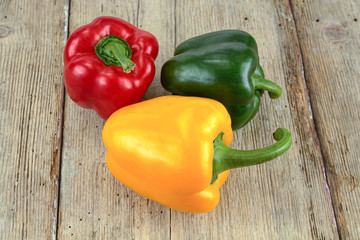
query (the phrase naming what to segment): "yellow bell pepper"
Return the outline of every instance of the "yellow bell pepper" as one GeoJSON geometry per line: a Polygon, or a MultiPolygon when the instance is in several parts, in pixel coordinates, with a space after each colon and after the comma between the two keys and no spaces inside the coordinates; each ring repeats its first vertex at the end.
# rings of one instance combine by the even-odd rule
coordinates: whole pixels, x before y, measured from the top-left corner
{"type": "Polygon", "coordinates": [[[233,138],[230,117],[225,107],[220,103],[211,99],[195,97],[173,96],[164,96],[124,107],[112,114],[105,124],[103,131],[103,141],[108,151],[106,158],[109,170],[119,181],[141,195],[175,210],[194,213],[202,213],[210,211],[216,207],[219,201],[219,189],[224,183],[227,178],[231,168],[256,164],[270,160],[286,152],[291,144],[291,134],[285,129],[278,129],[274,136],[278,142],[268,148],[250,151],[241,151],[228,148],[233,138]]]}

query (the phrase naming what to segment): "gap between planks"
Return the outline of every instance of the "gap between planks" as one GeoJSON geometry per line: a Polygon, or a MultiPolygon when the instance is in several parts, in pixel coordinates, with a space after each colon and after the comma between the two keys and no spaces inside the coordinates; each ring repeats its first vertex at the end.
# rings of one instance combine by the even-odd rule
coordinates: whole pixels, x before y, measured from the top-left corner
{"type": "MultiPolygon", "coordinates": [[[[58,159],[58,164],[57,162],[58,168],[57,167],[58,173],[58,191],[56,204],[55,202],[54,205],[56,212],[55,220],[53,224],[53,239],[56,240],[58,239],[59,223],[60,207],[61,181],[62,154],[63,140],[63,132],[64,116],[66,96],[66,92],[64,84],[62,84],[63,92],[63,93],[61,97],[61,103],[62,109],[60,113],[58,125],[58,132],[59,142],[58,153],[59,155],[57,159],[58,159]]],[[[63,42],[63,47],[65,47],[67,40],[69,36],[69,28],[70,14],[71,0],[67,0],[67,1],[64,6],[64,11],[65,27],[64,25],[65,38],[63,42]]],[[[64,63],[62,58],[62,67],[64,63]]]]}
{"type": "Polygon", "coordinates": [[[331,192],[329,186],[324,160],[324,156],[323,151],[319,137],[318,131],[318,127],[314,118],[311,101],[310,94],[308,90],[308,85],[306,80],[305,71],[306,71],[303,60],[303,51],[302,46],[299,40],[299,34],[298,29],[294,15],[292,0],[289,0],[289,8],[291,15],[291,20],[293,23],[295,27],[296,37],[297,43],[299,47],[300,52],[300,56],[302,71],[302,79],[304,80],[304,84],[306,88],[308,103],[309,110],[310,114],[310,119],[314,129],[316,140],[320,152],[321,158],[321,163],[325,184],[326,190],[327,190],[331,205],[331,211],[333,216],[333,222],[336,228],[337,233],[339,237],[340,240],[341,238],[340,234],[338,230],[338,226],[336,217],[331,192]]]}

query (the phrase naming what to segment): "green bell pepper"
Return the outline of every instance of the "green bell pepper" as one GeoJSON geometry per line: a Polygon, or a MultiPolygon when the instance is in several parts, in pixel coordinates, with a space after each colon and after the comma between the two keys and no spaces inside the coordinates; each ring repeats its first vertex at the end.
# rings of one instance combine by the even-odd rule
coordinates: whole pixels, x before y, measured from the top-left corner
{"type": "Polygon", "coordinates": [[[227,109],[231,117],[233,130],[239,129],[245,125],[255,116],[258,111],[261,97],[265,89],[269,92],[270,98],[275,99],[280,97],[282,93],[282,89],[274,83],[268,80],[264,79],[264,74],[259,62],[257,46],[256,42],[252,36],[246,32],[238,30],[223,30],[202,35],[186,40],[177,47],[173,58],[169,59],[162,67],[161,74],[161,84],[167,90],[177,95],[195,96],[211,98],[221,102],[227,109]]]}

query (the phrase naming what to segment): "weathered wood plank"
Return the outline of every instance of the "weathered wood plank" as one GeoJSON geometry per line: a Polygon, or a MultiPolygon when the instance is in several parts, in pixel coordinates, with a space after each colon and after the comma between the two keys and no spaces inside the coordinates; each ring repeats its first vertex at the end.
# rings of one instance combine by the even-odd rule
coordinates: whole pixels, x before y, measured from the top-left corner
{"type": "Polygon", "coordinates": [[[358,239],[360,235],[359,223],[360,219],[360,166],[358,162],[360,151],[358,146],[360,127],[360,60],[359,56],[360,42],[360,6],[359,1],[336,1],[292,1],[299,38],[303,56],[305,75],[310,94],[314,117],[324,158],[326,173],[329,184],[339,231],[341,239],[358,239]]]}
{"type": "MultiPolygon", "coordinates": [[[[64,139],[61,181],[61,194],[59,216],[59,239],[67,239],[71,237],[75,239],[93,238],[110,239],[170,239],[170,210],[154,202],[147,200],[126,187],[116,180],[109,172],[105,162],[105,156],[106,150],[102,143],[101,134],[104,122],[94,111],[80,108],[66,96],[64,127],[64,139]]],[[[174,44],[173,16],[174,8],[172,1],[161,2],[157,1],[125,1],[121,2],[105,0],[95,2],[72,0],[70,12],[70,33],[78,27],[88,23],[98,16],[107,15],[119,17],[137,26],[154,34],[158,39],[161,46],[158,57],[156,61],[157,71],[155,79],[144,99],[162,95],[165,91],[159,88],[159,72],[161,63],[165,61],[164,56],[171,54],[165,46],[174,44]]]]}
{"type": "Polygon", "coordinates": [[[62,49],[66,35],[64,30],[65,22],[64,8],[66,1],[37,1],[0,1],[0,145],[0,239],[55,239],[57,222],[58,181],[61,144],[61,136],[63,100],[63,86],[61,60],[62,56],[62,49]]]}
{"type": "Polygon", "coordinates": [[[317,144],[317,139],[310,113],[307,91],[302,72],[302,66],[299,47],[292,15],[287,1],[245,1],[241,3],[225,1],[184,1],[176,1],[176,44],[190,37],[207,32],[223,29],[242,29],[248,31],[257,39],[261,62],[268,79],[272,79],[285,90],[281,99],[271,101],[264,95],[259,114],[248,126],[236,132],[233,147],[240,149],[252,149],[270,145],[273,141],[270,134],[278,127],[286,127],[292,131],[294,143],[290,151],[276,160],[262,165],[232,171],[228,180],[222,189],[220,204],[216,209],[208,214],[196,215],[171,211],[171,238],[176,239],[338,239],[326,183],[323,173],[321,152],[317,144]]]}

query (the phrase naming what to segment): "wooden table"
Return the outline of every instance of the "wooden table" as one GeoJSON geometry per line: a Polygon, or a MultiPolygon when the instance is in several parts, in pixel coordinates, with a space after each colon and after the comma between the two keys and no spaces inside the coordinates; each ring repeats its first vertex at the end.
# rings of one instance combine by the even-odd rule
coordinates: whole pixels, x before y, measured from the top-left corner
{"type": "Polygon", "coordinates": [[[42,0],[18,1],[2,0],[0,4],[0,227],[0,239],[245,239],[360,239],[360,166],[358,158],[360,154],[359,140],[360,124],[360,4],[358,0],[284,1],[222,1],[218,0],[202,1],[187,0],[167,1],[154,0],[124,1],[105,0],[91,1],[67,0],[48,1],[42,0]],[[64,88],[62,55],[66,39],[75,29],[102,15],[116,16],[156,35],[161,49],[156,60],[157,72],[155,78],[144,99],[148,99],[167,94],[160,84],[159,70],[164,62],[173,55],[175,46],[184,40],[203,33],[224,29],[242,29],[252,34],[257,40],[261,62],[267,78],[282,86],[283,96],[275,101],[264,95],[259,112],[250,124],[235,133],[232,147],[239,149],[253,149],[273,144],[272,133],[278,127],[286,127],[293,133],[293,146],[286,154],[271,162],[257,166],[233,170],[221,191],[220,205],[208,214],[191,214],[174,211],[140,196],[120,183],[109,173],[105,161],[106,150],[100,138],[104,122],[94,111],[81,108],[71,101],[64,88]]]}

